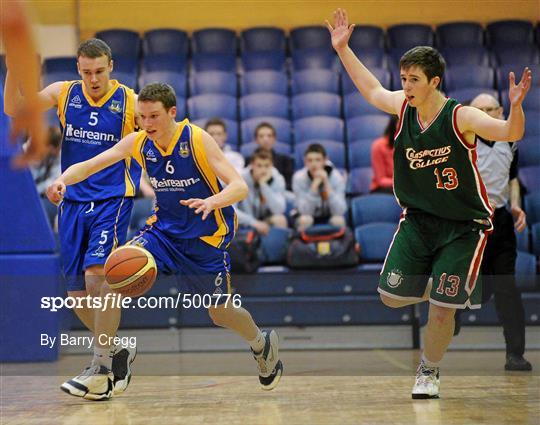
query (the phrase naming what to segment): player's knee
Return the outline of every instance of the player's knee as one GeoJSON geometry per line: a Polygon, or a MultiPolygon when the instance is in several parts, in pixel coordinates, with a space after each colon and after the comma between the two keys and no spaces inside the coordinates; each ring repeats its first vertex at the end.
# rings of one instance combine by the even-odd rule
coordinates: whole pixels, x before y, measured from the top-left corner
{"type": "Polygon", "coordinates": [[[103,293],[103,291],[108,289],[108,285],[106,283],[104,278],[103,267],[102,265],[96,265],[88,268],[85,272],[85,280],[86,288],[88,295],[95,297],[101,296],[103,293]]]}
{"type": "Polygon", "coordinates": [[[431,304],[429,312],[429,320],[435,324],[442,326],[450,323],[454,323],[455,309],[437,306],[431,304]]]}
{"type": "Polygon", "coordinates": [[[401,302],[398,300],[394,299],[382,294],[380,294],[380,298],[383,303],[384,304],[389,307],[394,308],[398,308],[403,306],[402,302],[401,302]]]}

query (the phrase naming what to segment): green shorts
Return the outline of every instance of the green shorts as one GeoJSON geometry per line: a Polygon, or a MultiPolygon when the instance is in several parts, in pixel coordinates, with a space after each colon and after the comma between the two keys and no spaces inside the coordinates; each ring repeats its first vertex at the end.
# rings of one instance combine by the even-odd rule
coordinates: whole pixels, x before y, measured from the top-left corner
{"type": "Polygon", "coordinates": [[[481,284],[479,278],[479,272],[485,246],[487,241],[486,226],[475,222],[451,221],[428,214],[416,213],[407,214],[401,220],[386,257],[379,281],[378,292],[394,299],[413,301],[421,299],[424,295],[429,278],[434,277],[430,295],[430,302],[439,306],[461,309],[468,308],[481,308],[481,284]]]}

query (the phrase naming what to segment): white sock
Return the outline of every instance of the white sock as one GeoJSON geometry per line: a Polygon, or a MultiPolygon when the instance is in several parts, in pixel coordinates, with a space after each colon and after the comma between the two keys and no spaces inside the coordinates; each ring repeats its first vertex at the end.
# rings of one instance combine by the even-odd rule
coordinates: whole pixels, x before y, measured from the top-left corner
{"type": "Polygon", "coordinates": [[[439,363],[441,362],[433,362],[429,360],[426,358],[424,353],[423,353],[421,358],[421,362],[426,366],[429,368],[435,368],[439,367],[439,363]]]}
{"type": "Polygon", "coordinates": [[[95,346],[94,349],[94,354],[92,364],[96,365],[95,364],[104,366],[111,370],[112,366],[112,357],[110,354],[112,349],[108,347],[107,348],[95,346]]]}
{"type": "Polygon", "coordinates": [[[249,344],[253,350],[256,354],[260,353],[264,348],[265,344],[265,339],[260,329],[258,329],[258,332],[256,336],[253,340],[249,341],[249,344]]]}

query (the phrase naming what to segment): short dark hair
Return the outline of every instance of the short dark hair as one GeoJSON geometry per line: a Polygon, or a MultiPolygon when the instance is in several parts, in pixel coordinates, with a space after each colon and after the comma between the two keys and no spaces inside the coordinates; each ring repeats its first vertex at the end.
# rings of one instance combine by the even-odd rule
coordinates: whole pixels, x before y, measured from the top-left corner
{"type": "Polygon", "coordinates": [[[210,126],[221,126],[226,133],[227,129],[225,122],[222,119],[218,118],[211,118],[206,122],[204,130],[205,128],[206,132],[210,126]]]}
{"type": "Polygon", "coordinates": [[[138,99],[139,102],[143,102],[147,101],[154,102],[161,102],[166,110],[168,111],[171,107],[176,106],[176,97],[174,89],[170,85],[163,83],[150,83],[143,87],[143,89],[139,92],[138,99]]]}
{"type": "Polygon", "coordinates": [[[419,67],[426,75],[429,82],[436,76],[441,80],[437,88],[440,89],[442,85],[442,81],[446,66],[445,61],[441,54],[435,49],[429,46],[418,46],[409,50],[401,57],[399,65],[401,70],[402,69],[406,70],[413,66],[419,67]]]}
{"type": "Polygon", "coordinates": [[[276,132],[275,129],[270,123],[266,122],[261,122],[263,123],[258,124],[256,128],[255,127],[254,136],[256,140],[258,133],[260,129],[264,128],[268,128],[271,130],[274,137],[276,136],[276,132]]]}
{"type": "Polygon", "coordinates": [[[325,159],[327,156],[326,150],[325,149],[321,144],[315,143],[314,144],[310,144],[307,148],[304,154],[304,156],[306,156],[310,153],[318,153],[322,154],[325,159]]]}
{"type": "Polygon", "coordinates": [[[260,147],[254,151],[254,152],[250,159],[250,163],[252,163],[257,159],[266,160],[270,160],[273,164],[273,155],[271,151],[267,149],[260,147]]]}
{"type": "Polygon", "coordinates": [[[112,53],[110,47],[102,40],[94,38],[91,38],[80,43],[77,50],[77,60],[80,56],[90,58],[92,59],[100,57],[104,55],[107,56],[109,63],[112,58],[112,53]]]}

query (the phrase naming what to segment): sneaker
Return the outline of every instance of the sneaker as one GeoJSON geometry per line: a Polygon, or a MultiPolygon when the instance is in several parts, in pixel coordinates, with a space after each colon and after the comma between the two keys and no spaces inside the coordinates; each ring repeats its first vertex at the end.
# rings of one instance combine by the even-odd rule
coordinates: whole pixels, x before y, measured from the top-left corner
{"type": "Polygon", "coordinates": [[[60,388],[65,392],[71,395],[84,398],[90,400],[107,400],[112,397],[113,389],[113,384],[112,375],[107,367],[100,365],[94,365],[84,369],[81,375],[79,375],[63,383],[60,388]]]}
{"type": "Polygon", "coordinates": [[[417,371],[415,384],[412,391],[412,399],[424,399],[439,398],[439,385],[440,387],[439,371],[439,367],[430,368],[426,366],[421,362],[417,370],[417,371]]]}
{"type": "Polygon", "coordinates": [[[519,355],[511,354],[507,354],[506,359],[505,370],[510,371],[531,371],[532,367],[531,363],[526,360],[523,356],[519,355]]]}
{"type": "Polygon", "coordinates": [[[112,372],[114,376],[113,384],[114,388],[114,394],[118,394],[124,392],[127,388],[130,382],[132,374],[131,369],[131,365],[135,359],[137,353],[136,348],[122,348],[114,354],[112,360],[112,372]]]}
{"type": "Polygon", "coordinates": [[[283,371],[283,366],[281,361],[279,358],[279,339],[277,333],[273,330],[268,331],[261,331],[265,339],[265,345],[263,349],[259,354],[252,351],[254,357],[257,362],[259,371],[259,380],[263,390],[272,390],[277,386],[281,378],[283,371]]]}

